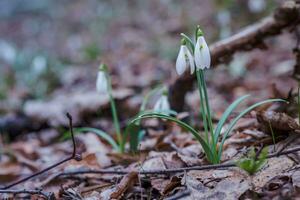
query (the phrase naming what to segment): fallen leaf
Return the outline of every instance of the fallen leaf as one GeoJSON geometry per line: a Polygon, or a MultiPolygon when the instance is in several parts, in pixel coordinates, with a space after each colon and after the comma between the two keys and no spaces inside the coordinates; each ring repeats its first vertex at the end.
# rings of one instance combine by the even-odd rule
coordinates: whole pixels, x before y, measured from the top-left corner
{"type": "Polygon", "coordinates": [[[223,170],[217,170],[197,171],[193,171],[187,172],[186,176],[182,179],[183,183],[181,184],[186,184],[187,188],[191,191],[191,195],[184,199],[237,199],[246,191],[251,188],[251,184],[248,175],[242,171],[238,169],[225,169],[223,170]]]}
{"type": "Polygon", "coordinates": [[[5,183],[10,182],[17,179],[20,175],[22,169],[21,166],[16,163],[8,162],[10,163],[0,163],[0,181],[2,184],[5,183]]]}
{"type": "Polygon", "coordinates": [[[133,171],[123,177],[119,184],[116,186],[115,190],[110,196],[111,199],[121,199],[125,192],[131,187],[138,181],[138,173],[134,171],[133,171]]]}
{"type": "Polygon", "coordinates": [[[252,182],[254,187],[254,190],[257,190],[267,184],[267,182],[271,180],[274,177],[280,175],[280,174],[294,165],[294,162],[286,156],[282,156],[280,157],[276,157],[268,159],[267,162],[262,169],[255,174],[254,175],[252,178],[252,182]]]}
{"type": "Polygon", "coordinates": [[[280,113],[272,111],[259,111],[261,112],[257,112],[257,119],[263,131],[266,131],[266,133],[270,134],[272,133],[271,129],[272,128],[274,135],[282,134],[286,134],[286,131],[290,131],[299,130],[300,127],[299,126],[295,119],[291,117],[284,113],[280,113]]]}
{"type": "MultiPolygon", "coordinates": [[[[95,113],[99,110],[99,108],[109,104],[109,96],[102,96],[95,91],[75,91],[77,92],[66,94],[64,93],[56,95],[55,97],[48,101],[39,101],[35,100],[27,101],[24,106],[24,111],[27,116],[41,122],[48,122],[49,125],[53,126],[57,126],[61,125],[68,126],[68,121],[66,120],[65,113],[69,112],[72,114],[74,126],[80,123],[84,116],[95,113]]],[[[132,90],[126,89],[120,89],[116,90],[115,89],[113,94],[116,100],[121,100],[127,98],[133,94],[132,90]]]]}

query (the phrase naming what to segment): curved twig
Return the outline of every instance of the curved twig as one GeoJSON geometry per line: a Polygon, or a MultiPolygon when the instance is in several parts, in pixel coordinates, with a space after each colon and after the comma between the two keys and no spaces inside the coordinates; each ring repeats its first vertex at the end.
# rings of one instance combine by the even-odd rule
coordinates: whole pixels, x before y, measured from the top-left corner
{"type": "Polygon", "coordinates": [[[72,155],[59,162],[52,165],[38,172],[24,178],[10,184],[6,186],[1,188],[1,189],[5,190],[17,185],[35,177],[48,171],[68,161],[73,159],[77,161],[79,161],[81,160],[81,156],[80,155],[76,153],[76,144],[74,136],[73,129],[72,117],[68,112],[66,115],[69,120],[70,131],[71,133],[73,146],[73,150],[72,155]]]}

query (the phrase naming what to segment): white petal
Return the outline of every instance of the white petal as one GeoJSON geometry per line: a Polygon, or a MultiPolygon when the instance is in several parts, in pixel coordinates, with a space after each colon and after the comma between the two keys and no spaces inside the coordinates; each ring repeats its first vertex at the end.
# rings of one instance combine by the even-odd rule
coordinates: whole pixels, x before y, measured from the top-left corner
{"type": "Polygon", "coordinates": [[[170,105],[168,101],[168,99],[166,95],[165,95],[161,97],[162,99],[162,101],[161,110],[166,111],[166,110],[170,110],[170,105]]]}
{"type": "Polygon", "coordinates": [[[96,88],[99,93],[107,93],[108,89],[108,86],[106,77],[105,72],[101,71],[99,71],[98,74],[96,84],[96,88]]]}
{"type": "Polygon", "coordinates": [[[190,68],[191,74],[193,74],[195,69],[194,59],[191,53],[186,46],[186,54],[188,57],[189,64],[190,68]]]}
{"type": "Polygon", "coordinates": [[[205,39],[202,45],[203,45],[202,51],[201,51],[203,56],[204,62],[204,67],[208,68],[206,69],[210,68],[211,62],[211,58],[209,48],[206,42],[205,43],[205,39]]]}
{"type": "Polygon", "coordinates": [[[194,56],[196,67],[199,69],[204,69],[203,61],[201,53],[201,41],[203,37],[199,37],[197,40],[195,47],[194,56]]]}
{"type": "Polygon", "coordinates": [[[160,111],[161,109],[161,107],[162,101],[160,97],[155,104],[153,110],[156,111],[160,111]]]}
{"type": "Polygon", "coordinates": [[[199,69],[209,68],[211,63],[211,61],[209,49],[205,40],[203,36],[202,36],[198,38],[196,43],[194,56],[195,58],[196,67],[199,69]]]}
{"type": "Polygon", "coordinates": [[[178,75],[182,75],[186,69],[187,65],[186,59],[185,56],[185,50],[184,50],[185,48],[184,47],[186,46],[182,45],[181,45],[180,49],[176,62],[176,70],[178,74],[178,75]]]}
{"type": "MultiPolygon", "coordinates": [[[[155,104],[153,110],[158,112],[163,113],[165,111],[171,110],[170,109],[170,105],[168,101],[168,99],[166,95],[164,95],[160,97],[155,104]]],[[[167,114],[169,113],[164,113],[167,114]]]]}

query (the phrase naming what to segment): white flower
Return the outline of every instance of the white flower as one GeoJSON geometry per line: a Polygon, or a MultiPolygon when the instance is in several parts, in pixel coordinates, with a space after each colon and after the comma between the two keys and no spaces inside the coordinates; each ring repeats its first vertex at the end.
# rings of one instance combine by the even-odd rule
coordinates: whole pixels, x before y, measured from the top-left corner
{"type": "Polygon", "coordinates": [[[154,109],[152,110],[159,112],[169,111],[170,109],[170,105],[168,101],[167,95],[165,94],[163,94],[157,101],[154,106],[154,109]]]}
{"type": "Polygon", "coordinates": [[[104,94],[108,92],[108,83],[105,72],[101,70],[99,70],[96,83],[96,88],[98,92],[102,94],[104,93],[104,94]]]}
{"type": "Polygon", "coordinates": [[[258,13],[263,11],[265,9],[266,5],[266,4],[265,0],[248,0],[248,6],[250,11],[254,13],[258,13]]]}
{"type": "Polygon", "coordinates": [[[194,60],[192,55],[186,45],[181,45],[180,49],[176,62],[176,70],[178,74],[179,75],[183,74],[187,67],[190,66],[191,73],[193,73],[195,69],[194,60]]]}
{"type": "Polygon", "coordinates": [[[210,68],[211,60],[209,49],[207,44],[203,36],[199,36],[196,43],[195,48],[194,57],[196,65],[197,68],[200,69],[210,68]]]}

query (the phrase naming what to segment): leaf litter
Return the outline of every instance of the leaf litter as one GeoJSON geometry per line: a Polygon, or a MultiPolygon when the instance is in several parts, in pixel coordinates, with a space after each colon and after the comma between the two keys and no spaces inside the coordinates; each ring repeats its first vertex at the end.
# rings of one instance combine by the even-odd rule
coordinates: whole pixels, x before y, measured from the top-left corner
{"type": "MultiPolygon", "coordinates": [[[[141,151],[135,154],[120,154],[112,150],[106,142],[92,133],[76,135],[77,151],[82,154],[82,161],[72,160],[40,176],[19,185],[15,188],[35,189],[40,186],[44,191],[54,192],[57,199],[156,199],[170,197],[188,190],[188,196],[182,199],[247,199],[262,198],[269,199],[298,198],[300,189],[299,152],[269,159],[260,171],[251,176],[238,168],[211,169],[201,171],[195,170],[171,174],[144,175],[138,172],[150,170],[165,170],[196,166],[203,166],[207,164],[201,147],[191,136],[172,123],[155,120],[148,120],[143,123],[146,132],[139,147],[141,151]],[[115,174],[84,174],[56,177],[57,173],[81,170],[83,169],[98,170],[105,169],[118,171],[127,170],[131,172],[125,175],[115,174]]],[[[47,127],[18,135],[10,141],[1,137],[0,185],[3,186],[45,168],[69,155],[72,149],[72,142],[58,140],[68,125],[65,116],[65,112],[71,112],[76,126],[90,124],[112,131],[111,119],[108,113],[108,98],[102,98],[95,92],[93,74],[97,69],[88,70],[83,66],[77,66],[77,72],[72,74],[67,71],[60,77],[63,88],[58,89],[46,100],[23,100],[23,91],[15,91],[18,101],[24,102],[24,106],[16,107],[27,117],[38,123],[46,123],[47,127]]],[[[136,38],[145,38],[149,32],[141,30],[145,25],[134,22],[115,21],[108,29],[114,34],[107,34],[106,46],[108,53],[101,57],[113,66],[113,84],[118,87],[115,94],[123,123],[135,113],[142,98],[140,92],[143,87],[149,89],[164,76],[169,81],[174,78],[172,62],[165,60],[145,51],[143,46],[152,42],[136,38]],[[121,23],[134,23],[124,31],[115,30],[121,23]]],[[[269,50],[263,53],[257,50],[249,54],[246,65],[247,75],[240,77],[232,77],[224,67],[218,67],[209,78],[209,93],[217,120],[228,104],[227,103],[249,91],[255,98],[250,100],[249,105],[258,99],[260,100],[266,97],[286,98],[289,90],[297,85],[289,77],[292,69],[290,65],[282,72],[283,66],[274,65],[285,59],[291,61],[291,54],[286,53],[291,40],[286,34],[276,40],[283,45],[270,44],[269,50]]],[[[253,112],[241,119],[225,143],[222,161],[226,163],[245,156],[251,146],[269,146],[269,153],[273,152],[274,144],[276,150],[285,149],[299,146],[298,134],[299,126],[295,117],[295,109],[293,102],[289,105],[275,107],[265,107],[253,112]],[[275,134],[275,145],[272,140],[270,126],[275,134]],[[294,135],[293,141],[288,140],[294,135]]],[[[156,0],[151,6],[161,8],[153,11],[160,14],[162,21],[153,24],[156,34],[160,34],[160,27],[166,27],[168,33],[177,33],[184,25],[163,15],[168,6],[156,0]]],[[[200,103],[195,91],[186,96],[187,113],[178,113],[188,118],[198,127],[202,128],[203,124],[194,120],[200,103]]],[[[13,109],[7,109],[11,102],[5,102],[2,110],[8,113],[16,111],[13,109]]],[[[153,22],[150,13],[146,11],[147,18],[146,25],[153,22]]],[[[58,44],[58,52],[67,52],[64,47],[58,44]]],[[[176,13],[170,13],[170,17],[180,18],[176,13]]],[[[175,38],[168,38],[173,44],[175,38]]],[[[193,10],[200,9],[197,5],[193,10]]],[[[208,3],[209,10],[213,8],[208,3]]],[[[78,7],[85,6],[78,3],[78,7]]]]}

